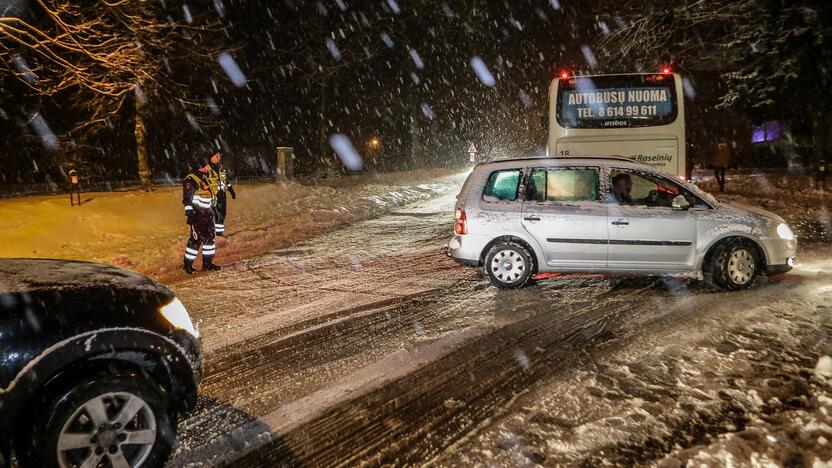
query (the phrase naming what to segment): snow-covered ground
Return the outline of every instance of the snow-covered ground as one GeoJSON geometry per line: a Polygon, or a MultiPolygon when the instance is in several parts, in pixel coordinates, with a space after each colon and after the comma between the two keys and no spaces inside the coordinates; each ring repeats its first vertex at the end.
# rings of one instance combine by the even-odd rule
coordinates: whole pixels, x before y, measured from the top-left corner
{"type": "MultiPolygon", "coordinates": [[[[180,188],[158,188],[150,193],[140,191],[84,193],[82,207],[70,207],[68,196],[39,196],[0,200],[0,257],[24,257],[86,260],[118,265],[168,281],[181,278],[180,269],[187,232],[180,188]]],[[[417,172],[370,175],[331,180],[315,185],[295,183],[241,183],[237,188],[238,199],[229,201],[229,213],[226,223],[227,237],[217,240],[217,262],[221,264],[255,256],[273,249],[283,247],[344,224],[371,217],[407,204],[435,196],[457,187],[455,176],[445,171],[421,171],[417,172]]]]}
{"type": "MultiPolygon", "coordinates": [[[[432,463],[439,466],[494,465],[824,466],[832,460],[832,385],[828,358],[832,351],[832,248],[804,227],[795,271],[775,278],[761,278],[752,289],[729,294],[688,279],[563,276],[517,291],[495,290],[471,270],[454,264],[438,250],[450,234],[452,203],[461,178],[443,175],[418,181],[405,173],[362,184],[343,181],[320,187],[242,184],[239,199],[231,202],[230,235],[219,252],[222,259],[252,257],[215,274],[192,277],[173,286],[203,330],[207,364],[198,409],[180,424],[180,440],[171,466],[210,466],[223,460],[237,466],[432,463]]],[[[154,193],[92,194],[90,203],[72,212],[61,196],[0,201],[0,253],[69,257],[121,262],[165,274],[179,267],[183,222],[178,192],[164,189],[154,193]]],[[[786,218],[802,204],[824,210],[823,196],[774,181],[764,197],[758,188],[773,175],[732,178],[722,198],[757,205],[763,203],[786,218]]]]}
{"type": "Polygon", "coordinates": [[[579,350],[568,358],[564,370],[553,370],[548,378],[522,395],[494,424],[472,436],[463,449],[440,456],[437,464],[447,466],[479,464],[508,465],[586,466],[643,464],[666,467],[693,466],[832,466],[832,382],[829,378],[832,347],[832,262],[807,262],[795,272],[742,293],[715,293],[685,282],[671,287],[678,299],[670,302],[651,295],[643,298],[653,306],[628,312],[626,325],[606,327],[609,337],[597,346],[579,350]]]}
{"type": "Polygon", "coordinates": [[[802,243],[796,271],[776,278],[761,278],[751,290],[733,293],[715,290],[704,283],[685,279],[567,276],[543,281],[520,291],[495,290],[468,268],[457,266],[437,251],[449,233],[453,189],[444,196],[404,208],[235,265],[214,276],[198,276],[175,286],[176,292],[191,309],[205,334],[206,372],[199,409],[180,426],[181,443],[171,465],[230,463],[239,466],[430,463],[439,466],[613,465],[718,466],[811,465],[830,461],[830,388],[814,372],[823,355],[832,355],[832,247],[802,243]],[[203,294],[209,286],[216,296],[203,294]]]}

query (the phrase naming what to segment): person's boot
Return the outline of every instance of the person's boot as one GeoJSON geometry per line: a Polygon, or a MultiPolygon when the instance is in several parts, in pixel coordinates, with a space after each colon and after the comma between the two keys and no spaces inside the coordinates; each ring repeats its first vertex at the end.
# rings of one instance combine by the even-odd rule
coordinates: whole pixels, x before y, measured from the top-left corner
{"type": "Polygon", "coordinates": [[[183,270],[186,273],[192,275],[197,273],[197,271],[193,266],[193,260],[184,259],[183,270]]]}
{"type": "Polygon", "coordinates": [[[222,267],[213,263],[213,259],[209,258],[210,259],[204,259],[203,257],[202,271],[218,271],[222,269],[222,267]]]}

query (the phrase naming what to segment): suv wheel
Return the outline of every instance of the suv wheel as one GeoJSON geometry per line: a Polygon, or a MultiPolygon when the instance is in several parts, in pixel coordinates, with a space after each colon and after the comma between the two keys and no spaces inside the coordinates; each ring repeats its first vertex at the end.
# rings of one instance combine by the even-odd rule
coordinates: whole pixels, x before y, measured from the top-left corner
{"type": "Polygon", "coordinates": [[[734,240],[717,247],[716,251],[711,260],[710,271],[711,278],[716,285],[727,290],[738,290],[748,288],[754,281],[760,268],[760,262],[756,249],[746,241],[734,240]]]}
{"type": "Polygon", "coordinates": [[[29,466],[60,467],[86,466],[97,467],[101,462],[104,466],[117,467],[161,466],[170,454],[175,440],[175,422],[169,412],[167,401],[148,381],[134,377],[109,376],[87,380],[47,402],[44,411],[36,418],[26,459],[29,466]]]}
{"type": "Polygon", "coordinates": [[[525,285],[529,280],[534,267],[532,256],[526,248],[520,245],[513,243],[502,243],[496,245],[490,249],[485,258],[484,266],[485,272],[488,276],[492,284],[500,288],[519,288],[525,285]]]}

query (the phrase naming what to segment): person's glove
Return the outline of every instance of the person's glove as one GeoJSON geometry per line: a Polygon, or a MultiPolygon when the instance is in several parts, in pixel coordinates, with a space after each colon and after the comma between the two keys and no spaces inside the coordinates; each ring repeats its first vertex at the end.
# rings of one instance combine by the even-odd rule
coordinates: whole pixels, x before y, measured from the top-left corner
{"type": "Polygon", "coordinates": [[[231,196],[232,199],[236,199],[236,194],[233,187],[228,187],[228,191],[231,196]]]}
{"type": "Polygon", "coordinates": [[[195,212],[193,210],[190,210],[186,211],[186,216],[187,220],[186,221],[188,225],[193,225],[194,223],[195,212]]]}

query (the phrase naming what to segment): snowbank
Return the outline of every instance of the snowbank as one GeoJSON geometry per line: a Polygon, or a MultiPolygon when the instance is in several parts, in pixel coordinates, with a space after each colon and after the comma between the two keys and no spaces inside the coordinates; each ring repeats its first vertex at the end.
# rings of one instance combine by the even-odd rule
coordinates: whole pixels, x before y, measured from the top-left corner
{"type": "MultiPolygon", "coordinates": [[[[181,189],[165,188],[150,192],[85,193],[82,207],[70,207],[66,196],[43,196],[0,200],[0,257],[21,257],[75,259],[119,265],[167,281],[178,278],[187,230],[181,199],[181,189]]],[[[458,176],[438,171],[423,171],[342,178],[309,185],[297,183],[241,183],[236,188],[238,199],[229,201],[229,214],[226,220],[226,238],[218,238],[217,263],[227,263],[282,247],[350,222],[368,218],[418,200],[430,198],[458,187],[458,176]]]]}

